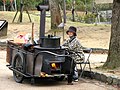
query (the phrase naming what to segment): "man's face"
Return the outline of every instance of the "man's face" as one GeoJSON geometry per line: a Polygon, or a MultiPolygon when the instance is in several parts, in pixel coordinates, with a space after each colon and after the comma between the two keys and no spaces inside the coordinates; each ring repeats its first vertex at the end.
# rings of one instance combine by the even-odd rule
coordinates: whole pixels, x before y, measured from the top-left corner
{"type": "Polygon", "coordinates": [[[74,33],[72,32],[68,32],[69,37],[74,36],[74,33]]]}

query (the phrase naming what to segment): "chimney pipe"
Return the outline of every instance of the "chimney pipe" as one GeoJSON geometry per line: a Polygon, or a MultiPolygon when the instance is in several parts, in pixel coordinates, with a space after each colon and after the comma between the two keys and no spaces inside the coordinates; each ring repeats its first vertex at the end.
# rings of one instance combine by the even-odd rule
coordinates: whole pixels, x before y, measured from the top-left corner
{"type": "Polygon", "coordinates": [[[37,5],[37,10],[40,11],[41,11],[40,20],[40,25],[39,38],[40,46],[42,43],[41,38],[45,36],[45,23],[46,11],[50,10],[49,9],[49,6],[47,5],[39,5],[38,7],[37,5]]]}

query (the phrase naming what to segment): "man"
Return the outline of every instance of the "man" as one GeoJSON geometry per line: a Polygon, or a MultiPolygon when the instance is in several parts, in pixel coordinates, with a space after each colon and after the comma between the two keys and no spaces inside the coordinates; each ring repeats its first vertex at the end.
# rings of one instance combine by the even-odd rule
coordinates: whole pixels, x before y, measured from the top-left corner
{"type": "Polygon", "coordinates": [[[66,31],[66,33],[69,37],[69,39],[65,41],[63,45],[61,46],[64,46],[68,48],[68,51],[71,57],[74,61],[76,63],[73,63],[74,65],[73,64],[74,68],[73,66],[74,70],[73,68],[74,71],[73,76],[72,74],[74,81],[78,81],[78,72],[76,66],[76,64],[77,62],[85,60],[84,59],[84,54],[82,48],[82,46],[76,36],[77,36],[76,31],[77,31],[76,27],[72,26],[71,27],[70,25],[69,30],[66,31]],[[77,53],[78,52],[80,53],[77,53]]]}

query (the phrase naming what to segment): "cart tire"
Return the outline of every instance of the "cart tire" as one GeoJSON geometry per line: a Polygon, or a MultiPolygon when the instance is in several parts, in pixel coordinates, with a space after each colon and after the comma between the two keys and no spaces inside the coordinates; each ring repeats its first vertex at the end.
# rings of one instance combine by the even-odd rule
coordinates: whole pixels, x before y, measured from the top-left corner
{"type": "Polygon", "coordinates": [[[63,81],[65,77],[66,76],[62,76],[60,77],[54,77],[54,80],[59,81],[63,81]]]}
{"type": "MultiPolygon", "coordinates": [[[[26,72],[25,71],[25,64],[24,66],[25,62],[24,64],[24,58],[22,53],[18,52],[15,56],[14,59],[13,68],[22,73],[26,72]]],[[[13,71],[13,75],[14,79],[17,83],[22,83],[22,82],[24,78],[24,76],[17,72],[13,71]]]]}

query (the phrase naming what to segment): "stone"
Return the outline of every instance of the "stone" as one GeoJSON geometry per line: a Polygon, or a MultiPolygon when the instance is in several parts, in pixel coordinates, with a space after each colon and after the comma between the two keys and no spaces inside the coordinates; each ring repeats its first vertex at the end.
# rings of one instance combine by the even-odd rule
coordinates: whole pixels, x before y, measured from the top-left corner
{"type": "Polygon", "coordinates": [[[107,76],[105,74],[101,74],[101,81],[106,83],[107,81],[107,76]]]}
{"type": "Polygon", "coordinates": [[[92,72],[89,74],[91,74],[90,78],[93,79],[95,79],[95,72],[90,71],[92,72]]]}
{"type": "Polygon", "coordinates": [[[118,85],[117,85],[120,89],[120,79],[118,79],[118,85]]]}
{"type": "Polygon", "coordinates": [[[96,71],[95,75],[95,79],[101,81],[101,73],[97,73],[96,71]]]}
{"type": "Polygon", "coordinates": [[[84,71],[84,75],[85,77],[89,77],[90,79],[91,75],[91,72],[89,71],[84,71]]]}
{"type": "Polygon", "coordinates": [[[118,85],[119,82],[118,77],[114,76],[112,76],[113,80],[112,85],[118,85]]]}
{"type": "Polygon", "coordinates": [[[107,77],[107,82],[108,84],[112,84],[113,80],[114,79],[110,76],[107,77]]]}

